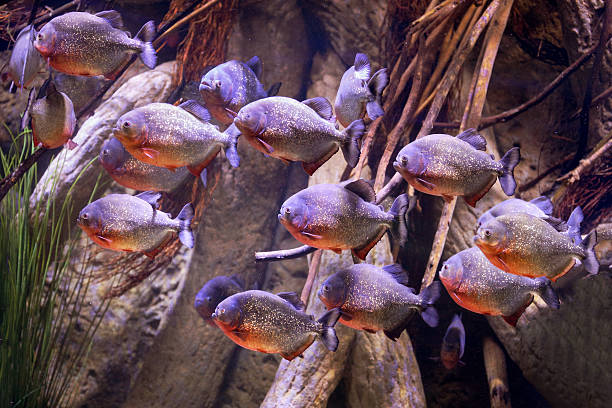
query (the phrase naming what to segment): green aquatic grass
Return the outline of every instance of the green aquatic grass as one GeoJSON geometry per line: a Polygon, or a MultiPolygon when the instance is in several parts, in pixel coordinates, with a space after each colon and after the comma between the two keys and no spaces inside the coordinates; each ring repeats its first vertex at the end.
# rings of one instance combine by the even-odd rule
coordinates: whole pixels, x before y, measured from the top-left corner
{"type": "MultiPolygon", "coordinates": [[[[71,211],[71,193],[59,204],[52,200],[39,200],[34,208],[29,209],[30,198],[37,181],[35,164],[10,191],[0,204],[0,407],[48,407],[71,406],[78,381],[94,335],[110,302],[105,301],[98,305],[88,305],[87,294],[90,282],[91,270],[88,251],[82,248],[77,260],[72,258],[80,233],[70,233],[72,221],[66,218],[71,211]]],[[[14,141],[9,154],[0,153],[0,164],[5,175],[34,150],[28,129],[14,141]],[[21,138],[22,148],[15,142],[21,138]]],[[[57,173],[43,190],[52,196],[58,182],[57,173]]],[[[92,192],[92,197],[97,187],[97,183],[92,192]]]]}

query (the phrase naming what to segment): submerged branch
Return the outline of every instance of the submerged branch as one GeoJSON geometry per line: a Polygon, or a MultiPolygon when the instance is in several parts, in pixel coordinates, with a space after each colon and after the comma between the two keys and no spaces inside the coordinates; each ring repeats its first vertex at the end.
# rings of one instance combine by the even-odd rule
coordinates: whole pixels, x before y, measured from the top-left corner
{"type": "Polygon", "coordinates": [[[575,169],[560,177],[555,181],[565,181],[569,184],[572,184],[579,180],[582,173],[593,165],[595,161],[599,159],[604,153],[612,147],[612,138],[611,138],[605,143],[591,155],[587,159],[580,160],[579,165],[575,169]]]}
{"type": "Polygon", "coordinates": [[[323,250],[319,249],[320,250],[315,251],[311,259],[307,279],[302,290],[300,298],[304,304],[307,304],[312,288],[317,276],[323,250]]]}
{"type": "Polygon", "coordinates": [[[285,250],[278,250],[266,252],[255,252],[255,262],[271,262],[284,260],[289,259],[293,259],[305,256],[316,251],[317,248],[305,245],[299,247],[291,249],[285,250]]]}

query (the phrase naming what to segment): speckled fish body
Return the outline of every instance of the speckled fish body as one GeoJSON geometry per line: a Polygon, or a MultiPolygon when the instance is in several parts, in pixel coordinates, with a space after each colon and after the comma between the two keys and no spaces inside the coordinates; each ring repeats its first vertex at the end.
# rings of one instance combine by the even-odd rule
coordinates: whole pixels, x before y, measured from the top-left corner
{"type": "Polygon", "coordinates": [[[286,359],[291,360],[298,356],[312,344],[316,338],[320,338],[330,350],[335,351],[338,342],[333,326],[337,320],[340,311],[326,314],[323,321],[317,321],[310,315],[303,312],[303,304],[300,304],[296,294],[284,294],[275,295],[267,292],[256,290],[249,290],[231,296],[220,302],[213,315],[215,322],[232,341],[245,348],[265,353],[278,353],[286,359]],[[291,295],[299,302],[292,303],[289,298],[280,296],[291,295]]]}
{"type": "Polygon", "coordinates": [[[176,218],[172,219],[170,215],[154,208],[162,194],[151,192],[146,192],[135,196],[124,194],[110,194],[91,203],[81,210],[77,223],[95,243],[105,248],[118,251],[153,253],[170,239],[172,233],[178,233],[182,243],[189,247],[193,247],[194,239],[190,229],[190,223],[193,216],[193,209],[190,203],[186,205],[176,218]]]}
{"type": "Polygon", "coordinates": [[[527,306],[532,302],[534,293],[538,295],[551,307],[559,308],[559,301],[557,296],[554,292],[548,279],[543,277],[534,279],[507,273],[493,265],[488,260],[478,248],[473,247],[455,254],[444,263],[439,273],[440,279],[451,297],[459,306],[476,313],[488,315],[503,316],[506,321],[514,325],[527,306]]]}
{"type": "Polygon", "coordinates": [[[74,131],[76,124],[76,119],[72,103],[69,97],[65,94],[56,90],[54,84],[50,82],[47,88],[47,95],[44,97],[35,101],[30,109],[30,113],[32,120],[32,129],[35,146],[40,144],[49,149],[56,148],[66,144],[71,149],[77,145],[70,140],[74,131]]]}
{"type": "Polygon", "coordinates": [[[205,283],[196,295],[194,302],[194,307],[198,313],[206,323],[216,328],[216,326],[212,318],[212,314],[214,313],[217,306],[221,301],[237,293],[244,291],[242,283],[234,276],[229,277],[225,276],[216,276],[205,283]]]}
{"type": "Polygon", "coordinates": [[[367,110],[368,116],[373,120],[380,116],[384,113],[382,109],[380,100],[382,92],[388,83],[386,69],[382,69],[378,71],[370,78],[370,64],[365,54],[356,54],[355,63],[343,75],[336,96],[334,104],[334,112],[339,123],[346,127],[350,125],[353,121],[363,118],[367,110]]]}
{"type": "Polygon", "coordinates": [[[237,60],[232,60],[216,66],[202,77],[199,88],[200,93],[206,104],[207,108],[215,119],[225,125],[230,125],[239,110],[250,102],[270,96],[274,96],[281,84],[276,84],[267,92],[260,81],[262,67],[258,57],[254,57],[245,63],[237,60]]]}
{"type": "Polygon", "coordinates": [[[43,66],[44,60],[34,47],[33,42],[37,34],[33,26],[29,25],[20,31],[16,39],[9,62],[8,71],[8,75],[13,81],[17,87],[29,88],[34,79],[43,66]]]}
{"type": "Polygon", "coordinates": [[[499,176],[503,191],[508,195],[512,195],[516,186],[512,172],[520,158],[518,148],[512,148],[498,163],[485,151],[486,141],[472,129],[455,137],[444,134],[434,134],[423,137],[412,142],[403,148],[398,154],[393,166],[403,177],[410,184],[419,191],[432,195],[442,196],[446,201],[450,201],[453,196],[463,196],[469,205],[474,206],[479,199],[485,195],[499,176]]]}
{"type": "Polygon", "coordinates": [[[65,74],[55,70],[53,73],[53,81],[58,91],[65,93],[71,100],[73,104],[75,112],[77,113],[91,101],[103,87],[106,81],[103,77],[99,76],[93,77],[89,77],[65,74]]]}
{"type": "Polygon", "coordinates": [[[174,172],[164,168],[145,163],[131,156],[117,138],[111,138],[104,143],[100,152],[99,159],[102,166],[116,182],[123,186],[140,191],[162,191],[169,192],[174,190],[181,185],[189,175],[189,171],[184,167],[176,169],[174,172]]]}
{"type": "Polygon", "coordinates": [[[403,239],[398,231],[405,227],[405,214],[407,210],[407,196],[399,196],[389,212],[374,204],[375,197],[372,188],[363,179],[353,182],[338,184],[321,184],[312,186],[295,194],[285,201],[281,208],[278,216],[279,220],[298,241],[317,248],[339,251],[350,248],[359,259],[364,259],[368,252],[380,239],[388,229],[400,243],[403,239]]]}
{"type": "Polygon", "coordinates": [[[398,337],[406,327],[411,317],[411,310],[416,310],[420,312],[427,310],[428,315],[423,316],[427,323],[433,326],[437,325],[437,314],[432,305],[439,295],[439,283],[435,283],[420,295],[416,295],[413,290],[400,282],[407,283],[408,277],[404,274],[399,265],[391,265],[383,269],[369,264],[359,264],[335,273],[329,277],[321,286],[318,292],[318,296],[328,309],[340,308],[341,312],[340,321],[345,325],[358,330],[364,330],[372,333],[383,330],[387,336],[394,340],[398,337]]]}
{"type": "Polygon", "coordinates": [[[596,237],[593,233],[582,245],[575,244],[571,237],[560,233],[546,221],[528,214],[512,213],[497,217],[480,226],[474,239],[474,243],[479,247],[487,258],[497,267],[509,273],[530,277],[545,276],[554,281],[566,273],[579,261],[584,261],[586,269],[591,273],[597,273],[598,265],[592,249],[596,242],[596,237]]]}
{"type": "Polygon", "coordinates": [[[478,220],[478,224],[481,225],[492,219],[505,214],[516,213],[516,212],[529,214],[543,219],[547,219],[552,214],[553,208],[552,202],[546,197],[542,196],[530,201],[526,201],[516,198],[511,198],[501,202],[492,207],[480,216],[478,220]]]}
{"type": "Polygon", "coordinates": [[[198,176],[216,155],[225,147],[227,157],[235,168],[239,161],[236,150],[237,136],[233,136],[229,131],[220,132],[217,126],[207,122],[210,118],[207,111],[200,105],[197,109],[202,110],[199,117],[183,108],[191,109],[196,103],[188,100],[194,104],[185,106],[187,102],[178,107],[165,103],[152,103],[135,109],[120,117],[114,130],[114,136],[119,139],[129,153],[137,159],[149,164],[174,170],[179,167],[187,166],[194,175],[198,176]],[[234,155],[230,156],[230,150],[234,155]]]}
{"type": "Polygon", "coordinates": [[[359,141],[364,130],[363,120],[356,121],[343,132],[338,131],[330,120],[332,109],[328,101],[324,98],[315,98],[302,102],[286,97],[268,97],[248,104],[239,111],[234,123],[251,145],[265,154],[282,160],[286,162],[294,161],[303,162],[305,171],[311,175],[341,147],[349,166],[354,167],[359,157],[359,141]]]}
{"type": "Polygon", "coordinates": [[[71,12],[55,17],[42,27],[37,35],[34,45],[41,55],[48,60],[50,65],[55,69],[68,74],[88,76],[103,75],[109,78],[113,78],[121,67],[133,53],[137,53],[145,64],[150,68],[155,67],[156,57],[151,42],[155,28],[152,21],[145,24],[137,36],[133,38],[124,30],[120,15],[115,11],[104,11],[94,15],[86,12],[71,12]]]}
{"type": "Polygon", "coordinates": [[[440,360],[447,370],[453,370],[459,362],[464,353],[465,343],[465,329],[459,315],[455,314],[451,323],[448,328],[443,339],[440,354],[440,360]]]}

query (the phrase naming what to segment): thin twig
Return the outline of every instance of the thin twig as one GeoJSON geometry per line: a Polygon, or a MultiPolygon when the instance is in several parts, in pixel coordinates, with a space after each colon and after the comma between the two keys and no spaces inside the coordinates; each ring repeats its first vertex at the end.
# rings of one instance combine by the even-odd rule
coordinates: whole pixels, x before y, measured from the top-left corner
{"type": "Polygon", "coordinates": [[[382,188],[376,193],[376,199],[375,204],[380,205],[384,199],[388,197],[394,189],[398,186],[403,182],[403,178],[400,173],[396,172],[386,185],[382,188]]]}
{"type": "Polygon", "coordinates": [[[362,143],[360,157],[357,165],[352,173],[357,180],[361,177],[362,170],[368,158],[369,151],[373,140],[379,126],[381,122],[383,117],[381,116],[373,121],[368,129],[368,132],[362,143]]]}
{"type": "Polygon", "coordinates": [[[153,42],[154,47],[155,46],[159,45],[162,40],[168,35],[172,32],[179,28],[190,20],[190,19],[209,8],[220,0],[212,0],[207,3],[201,7],[195,10],[175,23],[169,28],[153,42]]]}
{"type": "MultiPolygon", "coordinates": [[[[57,8],[34,19],[33,23],[36,25],[47,21],[69,9],[80,4],[81,0],[73,0],[57,8]]],[[[32,22],[16,26],[15,31],[19,31],[26,27],[26,26],[32,22]]]]}
{"type": "Polygon", "coordinates": [[[310,262],[308,274],[307,279],[301,293],[301,299],[304,304],[307,304],[309,299],[311,290],[315,280],[318,273],[320,263],[323,250],[320,249],[315,251],[312,257],[310,262]]]}
{"type": "Polygon", "coordinates": [[[304,245],[299,247],[291,249],[285,250],[280,250],[265,252],[255,252],[255,262],[271,262],[284,260],[289,259],[293,259],[305,256],[317,250],[318,249],[307,245],[304,245]]]}
{"type": "Polygon", "coordinates": [[[574,169],[566,174],[558,178],[556,181],[560,182],[566,180],[568,185],[580,180],[580,175],[587,169],[594,164],[594,162],[602,156],[606,151],[612,147],[612,137],[604,144],[592,154],[587,158],[580,161],[579,165],[574,169]]]}
{"type": "MultiPolygon", "coordinates": [[[[599,104],[603,101],[605,100],[612,95],[612,85],[592,99],[591,104],[588,109],[591,109],[599,104]]],[[[582,111],[582,107],[575,112],[575,113],[570,116],[569,120],[573,120],[577,118],[580,114],[582,111]]]]}
{"type": "Polygon", "coordinates": [[[35,98],[36,93],[34,88],[33,87],[30,91],[26,105],[26,106],[22,115],[22,118],[20,122],[19,132],[21,133],[28,125],[30,120],[30,108],[35,98]]]}
{"type": "Polygon", "coordinates": [[[562,159],[554,164],[549,168],[528,182],[521,184],[518,189],[518,192],[521,193],[530,189],[537,185],[537,184],[547,176],[568,162],[573,158],[573,154],[571,154],[562,159]]]}

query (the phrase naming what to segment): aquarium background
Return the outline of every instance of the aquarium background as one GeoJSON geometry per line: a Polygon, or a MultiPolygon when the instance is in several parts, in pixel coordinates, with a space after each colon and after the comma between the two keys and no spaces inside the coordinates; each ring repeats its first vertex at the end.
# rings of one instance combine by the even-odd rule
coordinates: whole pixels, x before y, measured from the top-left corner
{"type": "MultiPolygon", "coordinates": [[[[416,317],[397,343],[380,334],[357,332],[338,324],[339,350],[332,355],[316,342],[302,358],[287,362],[277,355],[257,353],[237,346],[220,331],[204,323],[193,307],[194,296],[206,281],[217,275],[239,275],[248,287],[274,292],[302,291],[312,257],[256,264],[253,253],[300,246],[276,219],[282,201],[310,184],[337,182],[346,177],[345,162],[338,153],[309,179],[297,162],[289,165],[267,158],[240,139],[241,166],[234,170],[223,157],[211,163],[207,188],[191,178],[182,191],[164,196],[162,205],[175,215],[186,200],[194,200],[196,244],[193,250],[175,244],[153,261],[141,255],[122,255],[101,249],[83,236],[73,250],[73,260],[68,268],[77,274],[84,252],[93,273],[81,319],[94,319],[109,295],[113,298],[93,338],[87,358],[74,380],[74,405],[85,407],[254,407],[258,406],[333,407],[483,407],[492,405],[483,358],[483,338],[492,337],[504,351],[508,379],[505,402],[518,407],[604,407],[612,399],[609,342],[612,335],[609,264],[602,263],[599,275],[570,285],[558,284],[563,293],[561,310],[550,310],[537,298],[513,330],[499,317],[484,317],[459,308],[443,289],[437,305],[441,323],[433,330],[416,317]],[[437,360],[443,335],[454,314],[461,312],[466,331],[465,365],[448,372],[437,360]]],[[[587,51],[594,55],[537,104],[517,116],[480,131],[497,158],[513,146],[520,146],[522,159],[514,173],[519,185],[517,196],[527,200],[546,194],[555,202],[555,216],[566,219],[576,204],[585,209],[584,233],[612,221],[610,189],[612,185],[609,149],[580,180],[568,185],[557,179],[576,167],[576,151],[585,159],[609,140],[612,129],[612,99],[605,95],[584,115],[576,115],[589,91],[591,100],[612,85],[612,44],[608,41],[594,52],[607,17],[604,2],[582,0],[376,1],[219,0],[167,37],[152,71],[136,60],[100,100],[87,99],[108,82],[100,80],[74,87],[79,107],[88,110],[79,118],[78,149],[47,151],[37,164],[38,180],[29,202],[62,202],[68,194],[73,204],[66,218],[71,221],[91,198],[93,184],[98,184],[94,198],[127,190],[112,181],[95,158],[119,116],[133,108],[153,102],[201,99],[197,90],[200,77],[210,67],[230,59],[247,60],[256,54],[263,61],[263,87],[282,82],[279,94],[301,100],[322,95],[333,102],[341,77],[359,51],[368,55],[374,70],[384,66],[395,73],[383,101],[394,99],[374,135],[362,177],[387,181],[395,174],[391,165],[376,172],[392,129],[399,120],[416,81],[412,75],[401,91],[401,76],[416,53],[403,40],[427,9],[456,3],[459,11],[446,29],[456,33],[466,13],[480,14],[494,3],[510,9],[494,64],[482,116],[491,116],[523,104],[542,90],[587,51]],[[48,180],[61,167],[59,183],[53,194],[47,192],[48,180]]],[[[420,287],[444,202],[440,198],[417,193],[419,203],[410,216],[409,244],[399,258],[410,274],[411,286],[420,287]]],[[[208,2],[187,0],[159,1],[81,1],[81,11],[118,10],[131,34],[145,23],[187,14],[208,2]]],[[[486,28],[461,66],[433,130],[454,135],[459,129],[447,125],[462,119],[479,58],[488,38],[486,28]]],[[[441,261],[470,245],[477,217],[505,197],[498,184],[473,208],[458,200],[441,261]]],[[[0,90],[0,140],[4,151],[10,150],[29,92],[9,93],[6,82],[0,90]]],[[[426,44],[441,20],[434,20],[414,44],[423,54],[419,72],[428,80],[442,56],[451,39],[426,44]]],[[[314,289],[334,271],[353,262],[349,253],[323,252],[314,289]]],[[[392,156],[419,132],[429,107],[417,114],[401,134],[392,156]]],[[[386,238],[374,248],[367,260],[380,265],[392,263],[386,238]]],[[[16,2],[0,7],[0,15],[22,13],[25,22],[33,2],[16,2]]],[[[325,309],[312,291],[307,311],[317,316],[325,309]]],[[[598,246],[600,259],[609,259],[609,241],[598,246]]],[[[54,9],[68,2],[36,2],[54,9]]],[[[0,54],[2,65],[10,57],[9,49],[0,54]]],[[[431,84],[426,90],[435,94],[438,81],[431,84]]],[[[11,46],[5,35],[1,49],[11,46]]],[[[16,22],[7,17],[2,28],[16,22]]],[[[75,343],[83,333],[74,332],[75,343]]]]}

